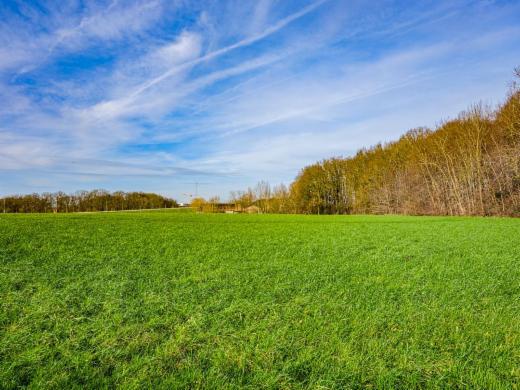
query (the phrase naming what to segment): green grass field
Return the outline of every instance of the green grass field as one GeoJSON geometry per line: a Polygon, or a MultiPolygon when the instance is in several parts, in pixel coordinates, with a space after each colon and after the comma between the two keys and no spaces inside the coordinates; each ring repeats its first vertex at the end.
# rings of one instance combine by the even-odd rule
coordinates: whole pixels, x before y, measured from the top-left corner
{"type": "Polygon", "coordinates": [[[19,386],[65,388],[77,387],[250,388],[466,388],[507,389],[520,387],[520,219],[341,216],[213,215],[167,212],[52,215],[0,215],[0,388],[15,388],[19,386]]]}

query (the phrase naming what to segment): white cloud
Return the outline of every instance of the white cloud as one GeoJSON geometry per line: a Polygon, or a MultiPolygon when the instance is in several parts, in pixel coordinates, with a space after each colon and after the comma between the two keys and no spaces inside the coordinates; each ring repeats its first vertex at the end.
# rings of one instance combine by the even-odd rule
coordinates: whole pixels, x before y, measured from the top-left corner
{"type": "Polygon", "coordinates": [[[162,74],[144,83],[135,90],[133,92],[130,96],[134,97],[142,93],[152,87],[160,83],[174,75],[186,69],[202,62],[214,59],[228,53],[229,52],[250,45],[267,37],[277,32],[296,20],[304,16],[312,11],[328,0],[319,0],[290,15],[263,30],[262,32],[239,41],[235,43],[208,53],[198,58],[178,66],[173,67],[162,74]]]}
{"type": "Polygon", "coordinates": [[[33,23],[28,23],[25,19],[15,20],[6,20],[0,23],[0,71],[14,69],[19,73],[26,73],[50,61],[53,56],[69,52],[76,52],[99,42],[107,42],[130,37],[147,29],[161,16],[162,6],[160,1],[138,2],[125,4],[114,1],[107,6],[96,7],[79,16],[70,13],[66,14],[55,12],[43,17],[30,10],[33,23]]]}
{"type": "Polygon", "coordinates": [[[201,38],[198,34],[186,31],[184,30],[176,40],[159,48],[151,55],[150,60],[154,62],[156,61],[160,62],[160,66],[169,67],[180,64],[180,63],[191,60],[199,56],[201,51],[201,38]]]}

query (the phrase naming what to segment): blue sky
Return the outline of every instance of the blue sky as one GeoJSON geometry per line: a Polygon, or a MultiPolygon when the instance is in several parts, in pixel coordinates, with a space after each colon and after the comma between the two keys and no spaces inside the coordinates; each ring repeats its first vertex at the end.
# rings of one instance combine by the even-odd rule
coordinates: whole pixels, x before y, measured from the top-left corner
{"type": "Polygon", "coordinates": [[[227,196],[229,191],[246,188],[261,180],[290,183],[304,165],[327,157],[352,155],[358,148],[395,139],[412,127],[437,125],[479,100],[494,107],[503,100],[515,66],[520,65],[520,1],[358,1],[336,0],[312,1],[265,0],[209,1],[170,0],[134,1],[5,1],[0,2],[0,194],[103,188],[110,190],[150,190],[184,200],[199,181],[199,194],[227,196]]]}

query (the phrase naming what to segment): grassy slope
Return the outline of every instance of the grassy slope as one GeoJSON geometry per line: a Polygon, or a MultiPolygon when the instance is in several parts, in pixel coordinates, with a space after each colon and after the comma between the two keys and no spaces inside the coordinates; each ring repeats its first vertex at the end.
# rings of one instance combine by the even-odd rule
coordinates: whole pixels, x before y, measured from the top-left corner
{"type": "Polygon", "coordinates": [[[506,219],[387,217],[204,215],[154,212],[71,215],[0,215],[0,388],[21,385],[68,387],[72,385],[97,387],[117,384],[125,386],[203,387],[332,388],[357,387],[507,387],[520,384],[520,220],[506,219]]]}

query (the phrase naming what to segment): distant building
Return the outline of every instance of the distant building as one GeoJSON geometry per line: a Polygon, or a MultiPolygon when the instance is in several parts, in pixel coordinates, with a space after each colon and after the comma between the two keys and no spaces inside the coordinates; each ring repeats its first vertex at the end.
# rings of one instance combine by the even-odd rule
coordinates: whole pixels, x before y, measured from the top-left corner
{"type": "Polygon", "coordinates": [[[260,213],[260,208],[258,206],[252,205],[244,209],[244,212],[250,214],[256,214],[260,213]]]}
{"type": "Polygon", "coordinates": [[[205,203],[202,209],[203,212],[212,213],[217,213],[236,214],[241,213],[256,214],[261,213],[261,209],[255,205],[251,205],[245,208],[242,205],[233,203],[205,203]]]}
{"type": "Polygon", "coordinates": [[[224,213],[229,213],[227,214],[235,213],[239,213],[241,210],[240,206],[230,203],[215,203],[213,207],[213,212],[224,213]]]}

